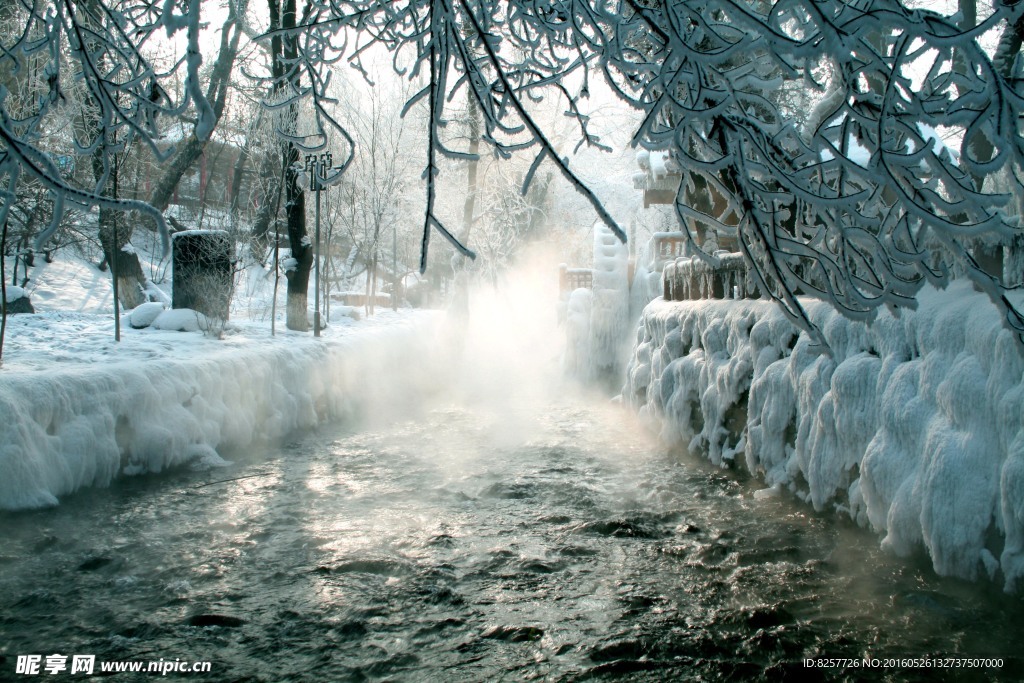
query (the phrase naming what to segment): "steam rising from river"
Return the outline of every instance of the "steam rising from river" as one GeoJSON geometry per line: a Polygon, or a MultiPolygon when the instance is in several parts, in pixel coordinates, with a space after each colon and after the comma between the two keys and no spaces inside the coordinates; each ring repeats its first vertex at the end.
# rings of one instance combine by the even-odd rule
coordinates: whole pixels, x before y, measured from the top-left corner
{"type": "Polygon", "coordinates": [[[435,399],[438,406],[453,405],[469,408],[492,428],[495,445],[511,445],[529,440],[528,421],[521,409],[540,406],[567,389],[561,367],[565,335],[558,321],[558,261],[554,255],[536,247],[524,253],[517,266],[491,280],[472,274],[468,290],[468,306],[453,305],[448,312],[442,340],[450,353],[445,355],[451,365],[444,380],[447,386],[435,399]]]}

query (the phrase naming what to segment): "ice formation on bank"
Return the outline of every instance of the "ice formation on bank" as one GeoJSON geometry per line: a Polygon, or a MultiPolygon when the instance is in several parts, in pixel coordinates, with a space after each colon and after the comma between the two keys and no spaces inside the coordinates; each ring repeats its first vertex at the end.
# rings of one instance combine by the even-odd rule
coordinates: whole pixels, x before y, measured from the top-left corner
{"type": "Polygon", "coordinates": [[[194,358],[180,357],[38,371],[6,371],[0,389],[0,509],[21,509],[56,505],[58,497],[87,486],[105,486],[121,474],[156,472],[197,459],[215,461],[217,450],[242,448],[326,421],[410,404],[437,384],[438,366],[430,361],[440,352],[435,339],[435,315],[413,313],[386,324],[352,328],[335,337],[280,336],[262,346],[236,348],[224,341],[219,352],[194,358]]]}
{"type": "Polygon", "coordinates": [[[771,487],[786,487],[819,510],[834,508],[883,534],[882,545],[901,555],[925,547],[938,574],[974,579],[983,572],[994,578],[1000,570],[1007,590],[1019,589],[1024,567],[1024,358],[988,300],[965,283],[956,283],[944,292],[924,291],[917,311],[881,315],[872,326],[847,320],[823,303],[808,302],[808,311],[829,342],[831,354],[815,348],[771,303],[760,301],[652,301],[641,320],[623,397],[660,429],[665,442],[685,446],[721,465],[740,460],[771,487]],[[993,541],[1002,535],[1002,549],[993,541]]]}

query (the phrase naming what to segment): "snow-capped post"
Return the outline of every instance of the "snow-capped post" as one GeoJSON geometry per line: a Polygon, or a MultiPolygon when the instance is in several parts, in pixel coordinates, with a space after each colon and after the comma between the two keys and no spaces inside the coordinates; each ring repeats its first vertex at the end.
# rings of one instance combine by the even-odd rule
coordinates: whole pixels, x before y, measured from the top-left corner
{"type": "Polygon", "coordinates": [[[172,307],[176,309],[185,308],[197,311],[212,321],[227,321],[233,280],[232,247],[228,232],[220,230],[190,230],[174,233],[173,238],[173,280],[172,307]]]}
{"type": "Polygon", "coordinates": [[[316,195],[315,213],[314,282],[315,298],[314,321],[314,336],[319,338],[321,330],[320,305],[320,237],[321,193],[327,173],[332,167],[333,161],[331,151],[318,154],[306,154],[305,159],[305,170],[309,172],[309,189],[316,195]]]}

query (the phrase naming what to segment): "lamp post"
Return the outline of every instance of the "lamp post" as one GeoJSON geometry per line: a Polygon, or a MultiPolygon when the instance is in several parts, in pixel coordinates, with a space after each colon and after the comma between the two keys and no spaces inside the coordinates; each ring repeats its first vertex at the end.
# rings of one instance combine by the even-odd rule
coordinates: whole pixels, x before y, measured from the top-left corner
{"type": "Polygon", "coordinates": [[[320,219],[321,207],[320,194],[323,188],[323,181],[328,171],[332,166],[332,156],[329,151],[318,154],[309,154],[305,156],[305,169],[310,173],[310,189],[316,194],[315,213],[315,253],[314,271],[315,285],[314,337],[319,337],[321,330],[320,307],[320,219]]]}

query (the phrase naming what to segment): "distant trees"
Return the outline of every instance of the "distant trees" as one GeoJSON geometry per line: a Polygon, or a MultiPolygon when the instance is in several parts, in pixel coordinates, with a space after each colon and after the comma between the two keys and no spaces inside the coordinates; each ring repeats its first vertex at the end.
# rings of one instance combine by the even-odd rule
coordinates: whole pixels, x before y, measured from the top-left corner
{"type": "MultiPolygon", "coordinates": [[[[373,297],[376,293],[379,272],[387,273],[386,279],[392,282],[392,297],[400,297],[398,282],[406,273],[403,265],[398,264],[398,240],[400,235],[404,244],[410,235],[406,225],[411,217],[404,211],[417,176],[412,153],[415,125],[400,116],[402,102],[409,92],[409,88],[395,89],[376,87],[357,102],[353,102],[347,107],[342,119],[355,144],[354,158],[350,169],[332,190],[333,222],[340,224],[340,233],[348,240],[355,251],[351,265],[361,264],[367,278],[366,294],[369,310],[373,311],[373,297]]],[[[407,249],[401,248],[402,264],[408,261],[407,249]]],[[[336,275],[352,277],[353,271],[336,275]]]]}

